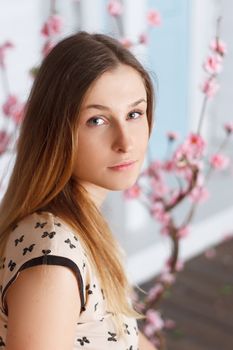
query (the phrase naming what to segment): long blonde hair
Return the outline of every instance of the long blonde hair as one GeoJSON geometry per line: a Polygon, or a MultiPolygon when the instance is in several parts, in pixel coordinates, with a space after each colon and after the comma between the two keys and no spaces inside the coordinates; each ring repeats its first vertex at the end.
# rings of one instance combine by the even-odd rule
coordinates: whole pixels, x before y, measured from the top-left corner
{"type": "Polygon", "coordinates": [[[139,72],[144,82],[147,94],[147,114],[150,133],[152,128],[154,100],[153,86],[149,75],[135,57],[115,39],[102,34],[90,34],[86,32],[81,32],[62,40],[48,55],[43,61],[33,85],[26,107],[24,119],[21,128],[17,146],[17,156],[10,180],[0,208],[0,251],[3,258],[5,244],[11,229],[19,220],[36,211],[46,210],[62,218],[76,230],[84,243],[90,258],[100,278],[101,285],[104,290],[109,310],[115,314],[118,330],[122,331],[120,326],[121,314],[140,318],[140,314],[135,311],[128,302],[130,287],[122,265],[120,251],[107,223],[101,213],[90,198],[87,192],[72,175],[72,171],[77,150],[77,135],[80,107],[87,90],[93,82],[105,72],[113,69],[122,63],[130,66],[139,72]]]}

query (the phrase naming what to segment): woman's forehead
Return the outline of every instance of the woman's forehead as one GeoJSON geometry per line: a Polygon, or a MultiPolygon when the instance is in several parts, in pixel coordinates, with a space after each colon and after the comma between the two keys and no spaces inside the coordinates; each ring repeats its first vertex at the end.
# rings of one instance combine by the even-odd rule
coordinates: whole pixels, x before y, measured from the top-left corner
{"type": "Polygon", "coordinates": [[[106,104],[106,101],[115,101],[119,100],[124,101],[128,104],[133,103],[139,99],[144,99],[145,101],[147,96],[145,86],[143,79],[139,73],[134,69],[128,66],[122,65],[115,69],[104,73],[91,85],[87,92],[83,102],[83,108],[85,108],[90,104],[106,104]]]}

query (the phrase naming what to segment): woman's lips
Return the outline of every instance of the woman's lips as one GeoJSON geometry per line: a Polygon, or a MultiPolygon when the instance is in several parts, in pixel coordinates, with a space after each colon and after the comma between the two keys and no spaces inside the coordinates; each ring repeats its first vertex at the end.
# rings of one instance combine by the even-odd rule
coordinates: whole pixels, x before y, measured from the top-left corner
{"type": "Polygon", "coordinates": [[[133,167],[136,162],[137,161],[131,161],[133,162],[129,162],[124,164],[111,167],[109,167],[109,169],[117,171],[120,171],[130,169],[133,167]]]}

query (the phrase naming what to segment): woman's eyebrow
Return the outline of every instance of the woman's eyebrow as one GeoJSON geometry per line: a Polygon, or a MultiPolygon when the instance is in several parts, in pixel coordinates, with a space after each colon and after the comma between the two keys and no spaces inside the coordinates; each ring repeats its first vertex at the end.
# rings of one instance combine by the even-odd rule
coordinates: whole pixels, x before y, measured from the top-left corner
{"type": "MultiPolygon", "coordinates": [[[[85,108],[85,109],[89,109],[93,108],[101,110],[108,110],[109,112],[110,108],[108,107],[103,105],[97,104],[90,104],[91,105],[87,105],[85,108]]],[[[138,100],[129,105],[129,107],[134,107],[140,103],[143,102],[147,103],[147,101],[143,98],[142,98],[138,100]]]]}

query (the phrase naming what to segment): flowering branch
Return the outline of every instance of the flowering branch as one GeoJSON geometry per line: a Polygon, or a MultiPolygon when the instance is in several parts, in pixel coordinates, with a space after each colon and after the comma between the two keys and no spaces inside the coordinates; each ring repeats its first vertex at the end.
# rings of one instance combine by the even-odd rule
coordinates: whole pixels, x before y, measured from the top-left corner
{"type": "Polygon", "coordinates": [[[164,161],[151,161],[147,169],[142,172],[134,186],[125,192],[125,197],[130,199],[135,198],[139,199],[143,198],[152,217],[161,224],[161,233],[168,236],[172,244],[172,248],[171,255],[167,262],[165,267],[159,276],[157,277],[155,285],[148,291],[147,296],[139,300],[136,297],[135,306],[146,314],[146,320],[143,326],[144,332],[159,349],[163,349],[165,342],[162,335],[163,328],[172,328],[176,324],[170,320],[163,320],[159,311],[155,311],[168,290],[175,281],[175,274],[183,268],[183,263],[179,259],[179,250],[180,240],[188,235],[189,231],[189,225],[194,216],[198,204],[208,198],[208,194],[207,190],[204,186],[214,170],[221,170],[226,168],[229,164],[228,158],[219,153],[226,147],[230,138],[233,134],[233,124],[229,123],[225,124],[226,137],[220,146],[218,152],[212,155],[208,160],[208,164],[209,168],[204,173],[204,158],[206,151],[206,143],[201,135],[201,131],[206,111],[207,104],[210,98],[214,97],[219,87],[216,80],[217,76],[221,71],[223,58],[226,53],[226,45],[220,40],[219,35],[220,17],[217,21],[217,27],[215,39],[211,43],[210,47],[213,52],[207,58],[203,65],[203,69],[209,75],[207,79],[200,87],[204,96],[197,131],[196,133],[190,133],[182,144],[177,147],[174,152],[171,151],[173,143],[177,140],[178,136],[173,132],[168,133],[168,144],[167,153],[164,161]],[[192,204],[185,217],[179,225],[173,217],[173,212],[185,199],[190,199],[192,204]],[[173,175],[177,181],[178,186],[169,187],[166,181],[167,175],[173,175]],[[145,179],[147,184],[147,187],[145,191],[145,179]]]}

